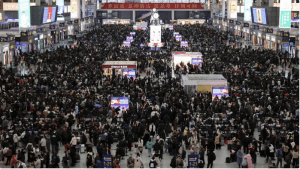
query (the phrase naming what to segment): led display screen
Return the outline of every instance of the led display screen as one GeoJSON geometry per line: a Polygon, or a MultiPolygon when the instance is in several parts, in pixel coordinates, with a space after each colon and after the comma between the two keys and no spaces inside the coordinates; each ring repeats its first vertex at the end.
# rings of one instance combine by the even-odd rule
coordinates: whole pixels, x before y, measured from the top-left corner
{"type": "Polygon", "coordinates": [[[227,98],[229,95],[229,88],[227,87],[212,87],[212,99],[214,100],[216,96],[220,99],[224,94],[227,98]]]}
{"type": "Polygon", "coordinates": [[[121,110],[124,109],[128,109],[129,107],[129,98],[127,97],[111,97],[111,107],[113,108],[117,108],[118,106],[121,110]]]}
{"type": "Polygon", "coordinates": [[[43,22],[43,24],[46,23],[56,22],[57,12],[56,7],[44,7],[43,18],[42,24],[43,22]]]}

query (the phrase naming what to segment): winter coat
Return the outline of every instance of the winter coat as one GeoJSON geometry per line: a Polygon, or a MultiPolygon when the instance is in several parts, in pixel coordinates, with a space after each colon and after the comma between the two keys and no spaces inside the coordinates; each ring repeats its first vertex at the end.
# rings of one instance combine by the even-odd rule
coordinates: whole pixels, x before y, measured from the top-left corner
{"type": "Polygon", "coordinates": [[[248,163],[248,168],[253,168],[252,158],[250,154],[248,154],[243,157],[246,158],[248,163]]]}
{"type": "Polygon", "coordinates": [[[146,144],[146,146],[149,150],[150,149],[153,147],[154,143],[152,141],[148,141],[146,144]]]}
{"type": "Polygon", "coordinates": [[[243,158],[244,156],[242,151],[237,151],[237,164],[241,164],[243,160],[243,158]]]}
{"type": "Polygon", "coordinates": [[[215,144],[220,144],[219,135],[215,137],[215,144]]]}
{"type": "Polygon", "coordinates": [[[134,168],[141,168],[141,167],[143,163],[141,158],[139,157],[137,157],[134,162],[134,168]]]}
{"type": "Polygon", "coordinates": [[[14,143],[17,143],[19,141],[18,136],[19,135],[15,134],[13,136],[14,143]]]}
{"type": "Polygon", "coordinates": [[[135,159],[133,157],[129,157],[127,160],[127,167],[130,168],[134,168],[135,159]]]}

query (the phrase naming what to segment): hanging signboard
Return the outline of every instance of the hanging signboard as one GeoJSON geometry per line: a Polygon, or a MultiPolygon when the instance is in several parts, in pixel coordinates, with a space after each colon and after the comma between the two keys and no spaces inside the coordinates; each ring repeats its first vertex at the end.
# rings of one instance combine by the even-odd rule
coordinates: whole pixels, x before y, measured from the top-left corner
{"type": "Polygon", "coordinates": [[[280,6],[280,10],[279,25],[280,28],[290,28],[291,26],[291,0],[281,0],[280,6]]]}

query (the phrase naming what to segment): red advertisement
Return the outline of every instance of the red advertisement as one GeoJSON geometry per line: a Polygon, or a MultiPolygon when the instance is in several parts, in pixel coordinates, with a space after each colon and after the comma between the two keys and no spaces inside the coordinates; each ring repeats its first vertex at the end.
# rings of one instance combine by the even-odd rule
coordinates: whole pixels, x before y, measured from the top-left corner
{"type": "Polygon", "coordinates": [[[105,3],[101,9],[152,9],[154,8],[159,9],[204,9],[201,3],[105,3]]]}
{"type": "Polygon", "coordinates": [[[47,18],[47,22],[51,22],[52,18],[52,7],[49,7],[48,10],[47,18]]]}

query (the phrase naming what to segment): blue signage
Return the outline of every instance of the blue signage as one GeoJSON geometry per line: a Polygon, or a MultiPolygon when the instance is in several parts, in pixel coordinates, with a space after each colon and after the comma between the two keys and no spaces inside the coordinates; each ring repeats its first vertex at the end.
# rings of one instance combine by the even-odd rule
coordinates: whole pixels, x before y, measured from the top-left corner
{"type": "Polygon", "coordinates": [[[191,168],[198,168],[198,155],[188,155],[188,167],[191,168]]]}
{"type": "Polygon", "coordinates": [[[112,155],[103,155],[103,168],[112,168],[113,159],[112,155]]]}
{"type": "Polygon", "coordinates": [[[69,25],[72,25],[73,22],[71,21],[67,21],[68,26],[69,25]]]}

